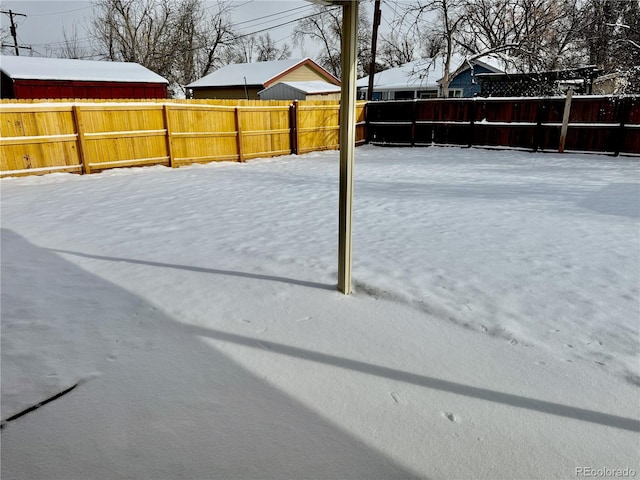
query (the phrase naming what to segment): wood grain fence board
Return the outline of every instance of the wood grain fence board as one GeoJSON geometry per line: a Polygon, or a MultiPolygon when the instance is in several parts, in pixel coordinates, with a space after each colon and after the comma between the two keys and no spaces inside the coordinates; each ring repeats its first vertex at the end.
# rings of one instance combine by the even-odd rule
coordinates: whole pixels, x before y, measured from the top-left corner
{"type": "MultiPolygon", "coordinates": [[[[565,101],[563,97],[540,98],[496,98],[419,100],[394,102],[372,102],[367,106],[368,138],[372,143],[381,145],[440,144],[491,146],[502,146],[523,149],[557,150],[565,101]],[[417,105],[414,113],[411,109],[412,104],[417,105]]],[[[635,110],[639,97],[574,97],[567,130],[566,147],[567,151],[592,151],[606,153],[640,153],[640,140],[632,132],[640,114],[635,110]],[[631,102],[632,107],[627,108],[627,102],[631,102]],[[598,131],[598,135],[593,134],[594,129],[598,131]]]]}

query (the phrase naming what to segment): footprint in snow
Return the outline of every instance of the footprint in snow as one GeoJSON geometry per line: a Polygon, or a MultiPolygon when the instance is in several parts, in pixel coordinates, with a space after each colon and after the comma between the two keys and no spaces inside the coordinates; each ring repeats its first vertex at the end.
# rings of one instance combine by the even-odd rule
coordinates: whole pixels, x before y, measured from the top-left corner
{"type": "Polygon", "coordinates": [[[452,422],[457,423],[461,422],[460,421],[460,418],[453,413],[447,412],[441,412],[441,415],[445,418],[452,422]]]}

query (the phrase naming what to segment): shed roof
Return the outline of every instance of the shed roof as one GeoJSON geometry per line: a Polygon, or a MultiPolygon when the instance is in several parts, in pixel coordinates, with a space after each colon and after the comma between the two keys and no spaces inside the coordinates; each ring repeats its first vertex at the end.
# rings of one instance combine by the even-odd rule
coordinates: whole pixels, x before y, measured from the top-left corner
{"type": "Polygon", "coordinates": [[[67,59],[15,56],[0,56],[0,70],[12,79],[66,80],[73,81],[95,81],[118,82],[149,83],[158,83],[169,84],[166,79],[137,63],[125,62],[96,61],[67,59]]]}
{"type": "Polygon", "coordinates": [[[277,86],[278,85],[286,85],[294,89],[306,94],[337,93],[341,91],[341,87],[327,82],[319,81],[286,81],[284,82],[278,82],[263,90],[257,93],[259,94],[277,86]]]}
{"type": "Polygon", "coordinates": [[[188,88],[227,87],[249,85],[266,87],[275,82],[282,76],[295,68],[306,64],[325,76],[335,84],[339,84],[339,80],[319,65],[309,58],[250,63],[232,64],[223,67],[187,85],[188,88]]]}

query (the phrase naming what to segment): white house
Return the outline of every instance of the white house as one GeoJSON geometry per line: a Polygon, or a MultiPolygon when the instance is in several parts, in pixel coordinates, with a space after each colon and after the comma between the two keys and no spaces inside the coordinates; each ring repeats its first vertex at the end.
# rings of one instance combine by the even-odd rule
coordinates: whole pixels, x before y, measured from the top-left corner
{"type": "MultiPolygon", "coordinates": [[[[444,73],[444,57],[437,57],[432,59],[422,59],[377,73],[374,77],[373,100],[393,100],[431,98],[442,97],[441,79],[444,73]]],[[[448,97],[472,97],[480,92],[480,86],[473,76],[480,73],[501,73],[506,70],[499,59],[488,56],[469,61],[464,57],[455,54],[451,60],[451,80],[448,91],[448,97]]],[[[360,93],[359,97],[365,99],[369,80],[368,76],[358,80],[357,85],[360,93]]]]}

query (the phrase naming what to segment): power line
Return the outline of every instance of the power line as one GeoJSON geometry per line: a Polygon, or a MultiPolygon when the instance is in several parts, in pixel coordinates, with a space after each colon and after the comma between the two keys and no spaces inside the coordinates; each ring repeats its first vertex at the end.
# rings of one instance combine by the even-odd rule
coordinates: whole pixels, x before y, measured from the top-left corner
{"type": "MultiPolygon", "coordinates": [[[[261,20],[267,18],[295,11],[302,9],[305,9],[312,8],[312,5],[303,5],[292,9],[286,10],[268,15],[249,20],[244,21],[240,22],[236,22],[235,25],[240,25],[253,22],[257,20],[261,20]]],[[[261,22],[264,23],[269,23],[267,22],[261,22]]]]}
{"type": "Polygon", "coordinates": [[[85,10],[90,8],[94,8],[93,4],[88,6],[84,7],[60,12],[49,13],[35,14],[31,14],[29,15],[33,17],[46,16],[51,16],[64,14],[78,11],[85,10]]]}
{"type": "Polygon", "coordinates": [[[286,25],[322,14],[323,12],[318,12],[306,16],[297,18],[274,26],[262,29],[248,33],[232,37],[231,40],[234,40],[242,38],[273,29],[279,28],[286,25]]]}
{"type": "MultiPolygon", "coordinates": [[[[317,12],[305,16],[296,18],[279,24],[231,37],[228,41],[233,41],[267,31],[276,29],[305,19],[314,17],[322,14],[324,12],[317,12]]],[[[286,10],[262,17],[237,23],[236,25],[247,23],[265,18],[292,12],[305,8],[309,8],[310,6],[306,5],[287,10],[286,10]]],[[[68,41],[60,41],[58,42],[51,42],[31,44],[35,46],[54,47],[66,44],[68,41]]],[[[73,40],[76,43],[82,43],[91,42],[98,39],[94,36],[73,40]]],[[[191,51],[202,47],[190,48],[191,51]]],[[[95,55],[88,55],[83,58],[92,57],[95,55]]],[[[22,48],[32,48],[30,47],[19,47],[22,48]]],[[[252,2],[251,1],[244,3],[247,4],[252,2]]],[[[264,24],[269,22],[260,22],[264,24]]],[[[284,40],[285,38],[278,41],[284,40]]],[[[261,25],[259,24],[253,26],[261,25]]]]}

